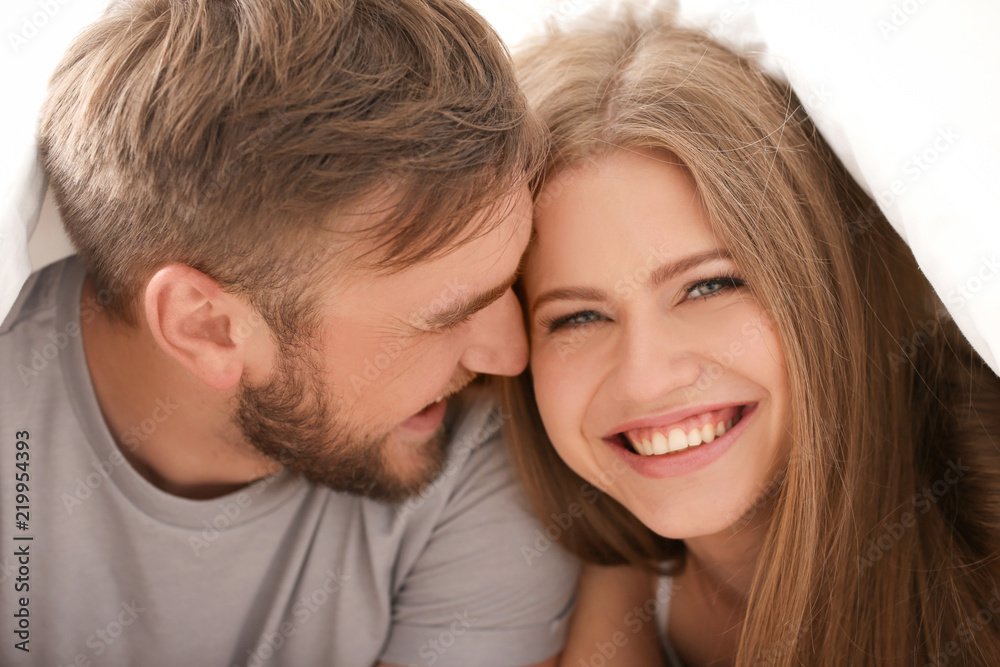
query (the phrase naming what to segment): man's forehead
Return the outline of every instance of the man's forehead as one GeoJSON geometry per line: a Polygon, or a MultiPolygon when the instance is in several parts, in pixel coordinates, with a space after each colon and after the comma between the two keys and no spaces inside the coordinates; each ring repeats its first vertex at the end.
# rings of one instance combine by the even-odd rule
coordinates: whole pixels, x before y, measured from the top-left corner
{"type": "MultiPolygon", "coordinates": [[[[400,215],[406,209],[399,193],[390,183],[332,211],[325,229],[324,240],[339,257],[338,264],[352,282],[364,282],[369,278],[386,276],[424,267],[434,268],[451,263],[453,268],[459,268],[468,260],[462,253],[495,254],[496,250],[503,251],[508,243],[522,243],[521,254],[528,240],[520,238],[530,232],[532,215],[530,191],[525,181],[512,192],[495,200],[472,214],[442,225],[451,234],[442,234],[433,215],[433,209],[411,211],[409,215],[400,215]],[[414,228],[408,231],[408,247],[400,249],[394,247],[394,241],[409,224],[414,228]],[[416,247],[421,247],[423,257],[412,259],[405,255],[416,247]],[[427,229],[424,234],[415,222],[427,229]]],[[[472,261],[484,261],[486,257],[482,256],[472,261]]]]}
{"type": "Polygon", "coordinates": [[[513,202],[493,214],[504,216],[483,233],[436,256],[403,268],[387,271],[361,263],[344,269],[341,282],[345,289],[353,294],[352,302],[365,305],[373,311],[422,330],[446,327],[456,323],[487,306],[505,293],[517,277],[524,252],[531,234],[530,203],[527,207],[513,202]]]}

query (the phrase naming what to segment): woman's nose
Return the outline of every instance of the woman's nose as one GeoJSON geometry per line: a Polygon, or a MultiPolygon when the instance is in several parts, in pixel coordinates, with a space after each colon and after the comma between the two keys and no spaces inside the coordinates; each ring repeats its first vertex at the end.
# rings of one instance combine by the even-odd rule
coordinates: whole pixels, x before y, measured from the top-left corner
{"type": "Polygon", "coordinates": [[[658,403],[668,396],[676,392],[694,388],[705,369],[704,359],[697,352],[696,341],[692,339],[693,333],[685,331],[680,327],[672,331],[668,323],[654,316],[632,321],[623,326],[615,350],[615,368],[608,380],[613,397],[620,401],[640,405],[648,405],[658,403]]]}

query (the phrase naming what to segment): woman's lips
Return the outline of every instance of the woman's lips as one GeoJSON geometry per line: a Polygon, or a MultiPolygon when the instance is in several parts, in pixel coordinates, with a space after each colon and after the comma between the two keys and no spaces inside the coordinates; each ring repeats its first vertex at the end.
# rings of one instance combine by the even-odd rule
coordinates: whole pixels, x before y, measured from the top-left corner
{"type": "MultiPolygon", "coordinates": [[[[731,428],[726,428],[721,436],[716,433],[713,439],[692,446],[689,439],[684,447],[669,452],[669,434],[666,435],[668,442],[668,453],[646,455],[632,450],[633,446],[623,432],[615,436],[604,438],[617,456],[634,471],[643,476],[653,478],[663,478],[683,475],[706,466],[723,455],[737,440],[752,421],[758,406],[757,402],[752,404],[729,406],[725,408],[735,417],[731,428]]],[[[719,414],[719,410],[709,411],[713,419],[719,414]]],[[[643,428],[657,430],[657,426],[643,428]]],[[[631,432],[641,430],[634,428],[631,432]]]]}
{"type": "Polygon", "coordinates": [[[716,438],[721,437],[737,423],[742,416],[744,405],[736,405],[708,411],[676,422],[628,430],[621,434],[628,441],[635,452],[642,455],[662,455],[713,442],[716,438]]]}

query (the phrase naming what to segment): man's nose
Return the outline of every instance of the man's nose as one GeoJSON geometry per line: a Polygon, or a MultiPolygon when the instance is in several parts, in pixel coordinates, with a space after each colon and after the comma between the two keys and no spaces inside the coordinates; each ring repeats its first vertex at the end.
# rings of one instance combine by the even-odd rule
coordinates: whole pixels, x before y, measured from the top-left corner
{"type": "Polygon", "coordinates": [[[528,345],[520,305],[512,290],[508,290],[502,297],[476,315],[471,323],[472,329],[468,343],[461,360],[462,364],[473,372],[496,375],[512,376],[517,375],[526,368],[528,357],[528,345]]]}

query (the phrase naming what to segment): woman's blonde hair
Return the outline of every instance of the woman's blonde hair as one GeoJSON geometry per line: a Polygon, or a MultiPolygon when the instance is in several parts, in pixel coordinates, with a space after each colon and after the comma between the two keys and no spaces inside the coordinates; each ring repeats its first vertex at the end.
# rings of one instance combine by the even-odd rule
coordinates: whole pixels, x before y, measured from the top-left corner
{"type": "MultiPolygon", "coordinates": [[[[619,148],[662,151],[677,157],[691,174],[714,229],[742,271],[750,290],[773,322],[784,350],[792,403],[789,431],[794,446],[781,484],[771,502],[771,519],[750,595],[736,664],[806,665],[933,664],[943,655],[950,665],[982,664],[1000,659],[998,567],[1000,548],[1000,457],[993,437],[1000,432],[1000,390],[997,379],[956,331],[904,243],[824,142],[789,88],[702,33],[675,26],[664,13],[647,19],[617,18],[592,29],[553,32],[524,49],[517,58],[522,84],[552,134],[547,168],[535,186],[536,205],[544,208],[561,171],[619,148]]],[[[584,515],[563,534],[563,544],[586,560],[603,564],[630,563],[652,568],[683,567],[683,543],[654,535],[611,498],[590,488],[558,458],[545,435],[527,374],[504,383],[512,457],[544,522],[574,506],[584,515]]]]}

